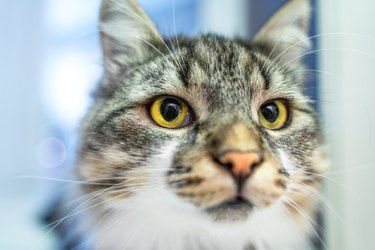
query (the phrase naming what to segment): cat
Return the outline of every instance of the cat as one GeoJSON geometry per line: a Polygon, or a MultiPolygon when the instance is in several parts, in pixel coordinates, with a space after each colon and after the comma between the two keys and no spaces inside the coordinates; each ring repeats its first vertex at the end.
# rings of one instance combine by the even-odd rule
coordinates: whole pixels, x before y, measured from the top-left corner
{"type": "Polygon", "coordinates": [[[50,215],[50,220],[56,222],[53,229],[61,234],[61,249],[198,250],[277,250],[304,249],[314,232],[312,221],[318,209],[316,198],[321,185],[319,175],[325,168],[324,146],[315,112],[310,100],[303,92],[304,75],[302,57],[310,47],[308,32],[311,6],[308,0],[290,0],[264,25],[251,41],[227,38],[215,35],[202,35],[191,38],[177,36],[171,39],[163,39],[156,27],[139,5],[134,0],[104,0],[101,9],[100,26],[104,65],[104,76],[95,93],[95,100],[82,125],[80,147],[75,172],[82,184],[73,192],[66,192],[50,215]]]}

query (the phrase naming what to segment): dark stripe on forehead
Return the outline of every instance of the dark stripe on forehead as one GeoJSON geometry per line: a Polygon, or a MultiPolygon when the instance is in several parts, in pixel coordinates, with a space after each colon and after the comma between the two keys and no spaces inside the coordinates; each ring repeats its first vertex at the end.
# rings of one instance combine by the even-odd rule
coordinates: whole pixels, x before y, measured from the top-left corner
{"type": "Polygon", "coordinates": [[[238,72],[236,72],[236,68],[238,64],[238,57],[237,55],[238,51],[236,47],[234,46],[230,46],[232,47],[228,50],[224,50],[223,53],[224,55],[225,53],[225,59],[221,62],[218,63],[225,63],[226,68],[225,71],[226,75],[230,77],[231,80],[236,80],[238,79],[234,79],[238,76],[238,72]]]}
{"type": "Polygon", "coordinates": [[[269,90],[271,82],[271,74],[267,67],[263,64],[261,64],[260,66],[259,64],[260,70],[260,71],[264,80],[264,86],[265,90],[269,90]]]}
{"type": "Polygon", "coordinates": [[[190,67],[190,63],[186,60],[182,61],[181,59],[180,62],[181,66],[177,69],[178,76],[180,80],[185,87],[189,87],[189,83],[190,67]]]}
{"type": "Polygon", "coordinates": [[[258,57],[258,56],[253,53],[251,53],[251,57],[254,63],[256,63],[264,81],[264,86],[263,86],[265,90],[269,90],[272,82],[271,71],[270,72],[269,60],[272,60],[270,59],[264,60],[264,61],[258,57]]]}
{"type": "Polygon", "coordinates": [[[106,124],[110,122],[118,117],[122,115],[130,109],[135,108],[132,106],[124,106],[116,109],[107,114],[106,115],[105,117],[100,120],[96,127],[97,131],[101,131],[101,130],[105,125],[106,124]]]}

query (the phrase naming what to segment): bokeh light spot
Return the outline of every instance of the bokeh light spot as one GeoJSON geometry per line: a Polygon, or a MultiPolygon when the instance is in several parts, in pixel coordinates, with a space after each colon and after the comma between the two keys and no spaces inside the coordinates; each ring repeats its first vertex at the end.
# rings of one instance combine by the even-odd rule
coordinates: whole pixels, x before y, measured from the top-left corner
{"type": "Polygon", "coordinates": [[[65,144],[63,141],[57,138],[53,137],[47,137],[39,142],[39,143],[36,150],[36,156],[39,163],[43,166],[47,168],[55,168],[61,166],[65,161],[67,157],[67,152],[65,144]]]}

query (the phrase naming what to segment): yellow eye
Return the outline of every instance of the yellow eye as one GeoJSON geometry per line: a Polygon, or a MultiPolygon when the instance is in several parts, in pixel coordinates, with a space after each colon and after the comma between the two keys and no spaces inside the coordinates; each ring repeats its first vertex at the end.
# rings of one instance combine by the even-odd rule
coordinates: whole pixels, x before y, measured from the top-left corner
{"type": "Polygon", "coordinates": [[[266,128],[271,130],[275,130],[280,129],[285,127],[289,119],[289,111],[286,103],[282,100],[275,100],[267,102],[260,107],[259,114],[259,119],[262,126],[266,128]]]}
{"type": "Polygon", "coordinates": [[[180,128],[189,124],[192,120],[192,116],[190,111],[186,104],[182,101],[177,98],[173,97],[159,97],[151,104],[149,112],[152,119],[160,126],[167,128],[175,129],[176,128],[180,128]]]}

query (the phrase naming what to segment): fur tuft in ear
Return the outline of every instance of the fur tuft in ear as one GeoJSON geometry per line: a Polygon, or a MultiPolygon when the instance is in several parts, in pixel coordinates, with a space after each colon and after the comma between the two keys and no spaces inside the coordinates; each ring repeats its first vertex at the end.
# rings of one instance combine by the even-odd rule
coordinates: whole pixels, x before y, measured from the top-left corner
{"type": "Polygon", "coordinates": [[[309,0],[289,0],[284,6],[273,15],[269,21],[265,24],[254,38],[254,42],[259,45],[266,46],[270,57],[276,58],[283,62],[294,61],[299,62],[301,57],[311,46],[308,36],[308,32],[310,20],[310,15],[311,9],[309,0]]]}
{"type": "Polygon", "coordinates": [[[110,77],[114,77],[125,68],[126,69],[149,58],[153,53],[152,51],[155,46],[162,41],[162,39],[156,27],[147,15],[136,2],[135,0],[104,0],[102,4],[100,25],[102,46],[103,46],[103,54],[105,65],[106,74],[110,77]]]}

